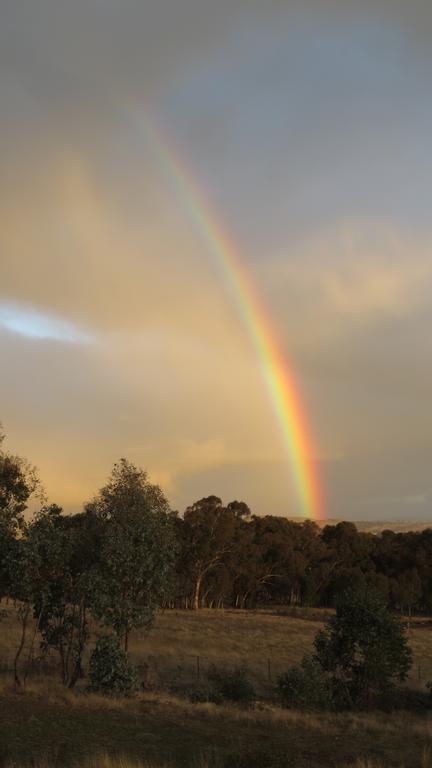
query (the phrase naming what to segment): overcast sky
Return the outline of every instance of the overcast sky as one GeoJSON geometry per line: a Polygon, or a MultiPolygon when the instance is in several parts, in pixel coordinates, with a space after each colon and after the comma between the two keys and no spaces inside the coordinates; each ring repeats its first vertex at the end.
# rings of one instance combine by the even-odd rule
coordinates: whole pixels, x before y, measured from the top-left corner
{"type": "Polygon", "coordinates": [[[429,2],[242,0],[0,0],[0,376],[2,420],[10,448],[26,456],[38,466],[50,499],[76,511],[103,484],[115,459],[125,455],[148,470],[178,510],[205,494],[246,500],[256,514],[298,514],[277,423],[261,378],[255,352],[243,329],[235,302],[178,195],[157,164],[145,127],[149,119],[169,136],[198,183],[205,190],[259,290],[301,388],[313,433],[329,516],[356,519],[426,519],[432,514],[432,98],[432,7],[429,2]]]}

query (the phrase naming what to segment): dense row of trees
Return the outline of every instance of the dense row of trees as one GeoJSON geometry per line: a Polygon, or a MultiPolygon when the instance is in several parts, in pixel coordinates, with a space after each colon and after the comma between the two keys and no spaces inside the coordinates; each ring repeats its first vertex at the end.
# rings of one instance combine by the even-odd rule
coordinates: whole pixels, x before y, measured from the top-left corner
{"type": "Polygon", "coordinates": [[[22,624],[22,638],[15,660],[15,675],[18,683],[20,661],[33,615],[32,631],[44,647],[58,651],[64,683],[73,686],[80,675],[82,654],[88,638],[88,613],[113,630],[126,651],[129,634],[132,629],[151,625],[157,606],[193,608],[208,607],[250,608],[261,604],[330,606],[349,583],[351,589],[373,588],[394,610],[432,610],[432,531],[398,534],[385,530],[381,537],[359,532],[352,523],[344,522],[321,529],[311,521],[296,523],[281,517],[252,515],[246,503],[234,501],[225,506],[216,495],[205,498],[188,507],[182,517],[171,511],[161,488],[150,483],[145,472],[123,459],[115,465],[107,483],[81,513],[65,516],[59,506],[46,504],[36,472],[24,459],[6,452],[0,444],[0,595],[16,602],[22,624]],[[39,509],[30,519],[25,514],[31,497],[39,498],[39,509]]]}
{"type": "Polygon", "coordinates": [[[346,522],[326,526],[321,530],[314,522],[297,523],[282,517],[252,515],[245,503],[233,502],[224,507],[219,497],[211,496],[197,502],[186,510],[183,517],[175,520],[181,549],[177,562],[176,597],[173,604],[184,607],[254,607],[259,604],[330,606],[347,585],[360,590],[367,586],[375,588],[394,609],[409,612],[413,609],[432,610],[432,529],[427,529],[421,532],[397,533],[385,531],[379,536],[358,531],[354,523],[346,522]]]}

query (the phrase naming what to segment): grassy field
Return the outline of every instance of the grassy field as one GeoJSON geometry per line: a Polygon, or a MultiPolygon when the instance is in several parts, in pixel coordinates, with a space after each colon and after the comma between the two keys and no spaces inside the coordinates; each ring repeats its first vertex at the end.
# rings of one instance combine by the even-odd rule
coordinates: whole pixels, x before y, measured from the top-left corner
{"type": "MultiPolygon", "coordinates": [[[[0,692],[0,767],[33,765],[39,768],[76,766],[118,768],[173,766],[199,768],[276,768],[283,766],[360,766],[366,768],[385,766],[432,768],[432,721],[428,713],[396,712],[391,714],[381,713],[305,714],[281,710],[271,702],[275,677],[309,650],[316,632],[322,624],[320,612],[298,612],[296,616],[275,615],[270,612],[191,612],[169,611],[159,615],[150,634],[136,633],[131,640],[131,655],[147,685],[147,690],[130,700],[113,701],[98,696],[66,691],[57,682],[54,656],[44,674],[30,675],[23,691],[15,692],[6,668],[10,667],[19,627],[10,611],[0,625],[0,663],[4,669],[0,692]],[[233,707],[191,703],[184,697],[190,687],[198,682],[197,656],[199,660],[201,679],[205,679],[206,668],[212,663],[225,666],[247,663],[262,701],[253,710],[247,711],[233,707]]],[[[421,622],[409,632],[415,659],[411,686],[424,687],[425,680],[432,679],[432,631],[427,622],[421,622]]]]}
{"type": "MultiPolygon", "coordinates": [[[[246,611],[209,611],[190,612],[170,611],[160,615],[149,635],[136,633],[131,643],[131,654],[136,664],[148,663],[149,675],[155,684],[163,687],[177,676],[178,685],[196,679],[196,656],[200,657],[200,669],[202,673],[211,664],[231,665],[246,663],[260,695],[265,695],[269,688],[269,670],[272,690],[275,678],[291,665],[300,661],[303,655],[311,650],[316,633],[324,625],[323,620],[329,612],[312,609],[297,609],[284,615],[269,611],[250,612],[246,611]]],[[[432,623],[418,619],[408,632],[409,642],[413,652],[414,661],[411,673],[410,684],[424,686],[425,681],[432,680],[432,623]]]]}
{"type": "Polygon", "coordinates": [[[140,761],[157,766],[222,766],[226,768],[280,768],[284,766],[308,767],[353,765],[361,759],[382,765],[429,768],[432,764],[430,752],[432,725],[430,719],[402,712],[390,716],[384,713],[362,714],[313,715],[288,712],[266,704],[249,712],[230,706],[219,707],[208,704],[191,704],[182,699],[164,694],[142,694],[132,700],[112,701],[94,695],[86,696],[61,690],[57,687],[31,683],[24,693],[17,693],[10,687],[3,687],[0,696],[0,741],[3,751],[3,764],[27,765],[30,757],[56,767],[84,764],[98,754],[121,755],[128,761],[140,761]]]}
{"type": "Polygon", "coordinates": [[[206,671],[211,664],[227,666],[246,664],[260,696],[265,696],[273,690],[275,678],[289,666],[300,659],[306,650],[310,649],[318,626],[317,622],[291,617],[278,616],[268,612],[224,611],[175,612],[162,613],[148,636],[137,634],[131,643],[131,656],[138,665],[148,665],[149,684],[164,687],[170,682],[180,688],[197,681],[199,659],[200,678],[205,677],[206,671]]]}
{"type": "MultiPolygon", "coordinates": [[[[272,690],[275,677],[301,658],[310,647],[321,622],[288,616],[281,616],[270,612],[224,611],[203,610],[198,612],[184,611],[167,611],[159,614],[154,626],[149,633],[137,631],[131,635],[129,650],[132,659],[146,683],[147,688],[158,690],[186,688],[197,681],[198,663],[201,680],[211,664],[230,665],[247,664],[261,697],[272,690]]],[[[13,612],[9,611],[0,625],[0,669],[11,669],[13,664],[13,652],[19,641],[19,627],[13,612]]],[[[320,618],[321,612],[315,611],[309,613],[297,611],[301,615],[320,618]]],[[[55,654],[51,659],[52,673],[57,662],[55,654]]],[[[94,626],[94,637],[99,629],[94,626]]],[[[29,641],[32,633],[30,629],[28,635],[29,641]]]]}

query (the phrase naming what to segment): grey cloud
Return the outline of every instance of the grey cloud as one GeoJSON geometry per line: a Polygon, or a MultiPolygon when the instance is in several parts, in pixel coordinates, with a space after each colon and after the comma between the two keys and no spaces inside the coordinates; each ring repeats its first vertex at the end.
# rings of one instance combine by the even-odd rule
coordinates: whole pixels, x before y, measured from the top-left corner
{"type": "MultiPolygon", "coordinates": [[[[255,72],[247,72],[250,91],[247,111],[241,77],[234,110],[227,114],[209,91],[209,120],[198,121],[188,111],[182,123],[193,144],[200,131],[217,149],[206,167],[240,232],[251,232],[251,253],[259,252],[266,241],[288,242],[279,263],[256,264],[257,274],[289,358],[298,372],[314,429],[319,436],[332,516],[370,516],[370,498],[377,499],[375,514],[391,514],[385,499],[397,499],[397,514],[417,514],[416,497],[430,498],[432,352],[430,337],[430,242],[424,233],[403,236],[396,250],[379,236],[364,266],[361,242],[349,253],[315,224],[323,210],[331,217],[347,198],[353,209],[367,203],[389,217],[426,208],[430,181],[418,137],[427,136],[422,89],[429,82],[432,5],[418,1],[355,0],[296,2],[249,0],[160,0],[156,2],[93,0],[4,0],[1,10],[0,45],[2,120],[0,154],[3,170],[0,192],[1,298],[20,301],[36,310],[55,313],[99,336],[95,349],[42,342],[36,345],[2,330],[2,415],[11,446],[38,463],[56,500],[74,507],[101,485],[112,463],[122,452],[165,479],[174,504],[181,509],[195,497],[213,492],[250,501],[254,512],[294,513],[287,464],[282,462],[278,428],[261,382],[257,364],[225,285],[217,276],[185,213],[172,197],[128,124],[129,116],[164,104],[168,94],[178,93],[193,72],[219,66],[226,57],[235,69],[247,40],[284,33],[299,16],[325,34],[339,41],[349,60],[349,38],[339,39],[361,19],[375,41],[376,62],[386,61],[385,34],[374,37],[374,24],[402,38],[400,72],[410,63],[410,76],[404,83],[406,99],[398,96],[398,84],[386,91],[393,63],[374,95],[374,123],[368,112],[371,79],[362,82],[364,100],[351,93],[353,80],[331,67],[332,108],[325,137],[316,118],[327,97],[310,72],[308,93],[313,109],[305,109],[305,84],[310,52],[304,47],[301,67],[290,72],[298,98],[293,107],[296,142],[286,137],[276,148],[262,138],[260,116],[279,126],[278,98],[258,102],[255,72]],[[238,139],[246,153],[226,146],[224,128],[229,122],[242,126],[238,139]],[[306,224],[318,234],[310,249],[295,251],[306,224]],[[254,225],[264,211],[262,239],[256,246],[254,225]],[[277,234],[274,209],[285,199],[277,234]],[[402,191],[393,207],[387,205],[395,187],[402,191]],[[225,151],[231,174],[217,161],[225,151]],[[274,175],[264,173],[271,162],[282,171],[274,175]],[[256,144],[249,143],[252,120],[256,127],[256,144]],[[328,204],[329,190],[334,192],[333,209],[328,204]],[[419,167],[424,175],[413,185],[419,167]],[[358,171],[364,167],[360,190],[358,171]]],[[[359,229],[369,232],[361,209],[359,229]]],[[[260,57],[258,44],[247,55],[260,57]]],[[[223,98],[229,85],[227,76],[222,83],[223,98]]]]}
{"type": "Polygon", "coordinates": [[[12,2],[7,0],[2,5],[2,22],[0,26],[0,45],[2,70],[1,94],[5,120],[2,127],[10,141],[9,147],[21,137],[35,145],[65,140],[85,145],[103,140],[103,134],[114,125],[124,104],[131,100],[148,105],[167,81],[215,44],[221,45],[245,3],[204,3],[194,0],[151,2],[124,0],[120,2],[77,0],[70,2],[51,0],[12,2]]]}

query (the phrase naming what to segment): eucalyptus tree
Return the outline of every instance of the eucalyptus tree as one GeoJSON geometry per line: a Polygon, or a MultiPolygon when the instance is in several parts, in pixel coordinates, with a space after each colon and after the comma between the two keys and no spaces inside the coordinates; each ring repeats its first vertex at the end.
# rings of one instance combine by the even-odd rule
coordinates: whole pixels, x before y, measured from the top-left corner
{"type": "Polygon", "coordinates": [[[0,423],[0,599],[10,591],[10,574],[11,558],[14,552],[16,536],[23,527],[25,523],[24,515],[31,497],[38,494],[41,499],[43,494],[36,469],[24,458],[13,454],[3,448],[4,434],[0,423]]]}
{"type": "Polygon", "coordinates": [[[37,587],[34,591],[34,612],[38,630],[41,636],[43,649],[53,649],[59,653],[62,682],[72,689],[82,673],[82,658],[86,644],[89,638],[88,617],[99,582],[101,564],[100,557],[103,534],[103,524],[90,512],[63,517],[59,508],[52,508],[36,518],[30,531],[30,536],[40,553],[41,562],[37,587]]]}
{"type": "Polygon", "coordinates": [[[13,454],[2,448],[5,437],[0,423],[0,523],[1,527],[13,533],[24,524],[24,513],[27,508],[29,499],[38,492],[42,495],[41,485],[36,468],[29,463],[25,458],[13,454]]]}
{"type": "Polygon", "coordinates": [[[406,678],[412,663],[412,656],[403,627],[399,619],[391,612],[380,594],[372,590],[355,591],[350,589],[339,596],[335,616],[330,619],[326,628],[318,633],[315,639],[315,658],[323,670],[330,675],[333,688],[341,700],[350,705],[369,705],[375,695],[388,694],[398,682],[403,682],[406,678]]]}
{"type": "Polygon", "coordinates": [[[182,534],[182,551],[183,559],[191,575],[192,593],[192,608],[197,610],[200,606],[201,592],[204,578],[222,565],[235,545],[235,533],[239,523],[249,512],[247,506],[239,502],[233,502],[225,508],[220,498],[213,495],[201,499],[186,509],[183,517],[182,534]]]}
{"type": "Polygon", "coordinates": [[[87,507],[87,512],[92,513],[105,524],[99,552],[100,564],[93,596],[92,610],[96,617],[106,625],[112,627],[127,651],[130,630],[151,626],[157,609],[170,595],[173,589],[173,578],[177,547],[174,524],[174,516],[160,487],[150,482],[146,472],[122,457],[114,466],[107,483],[87,507]]]}
{"type": "MultiPolygon", "coordinates": [[[[36,515],[33,521],[22,524],[20,537],[15,539],[9,559],[9,593],[14,602],[21,627],[18,646],[14,658],[14,676],[16,685],[21,686],[21,679],[19,666],[22,653],[24,648],[32,614],[42,595],[46,595],[48,584],[52,584],[53,578],[59,567],[55,556],[59,544],[57,532],[52,536],[53,525],[62,511],[55,505],[41,509],[36,515]]],[[[31,645],[33,647],[34,637],[39,627],[39,621],[37,621],[31,645]]]]}

